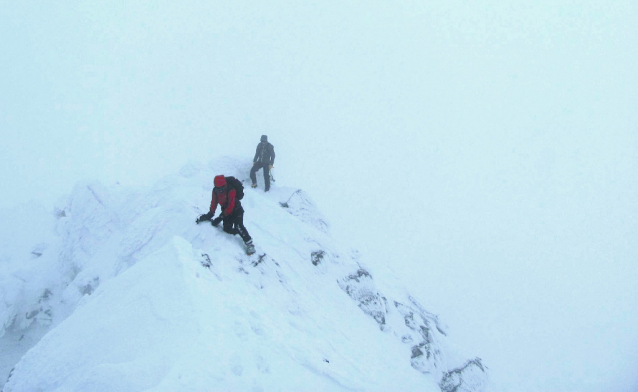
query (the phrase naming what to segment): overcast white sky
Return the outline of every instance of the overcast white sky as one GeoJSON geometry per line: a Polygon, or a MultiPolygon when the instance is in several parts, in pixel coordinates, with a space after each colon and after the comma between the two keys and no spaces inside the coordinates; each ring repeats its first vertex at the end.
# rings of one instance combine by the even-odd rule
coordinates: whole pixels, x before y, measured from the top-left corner
{"type": "Polygon", "coordinates": [[[105,183],[140,184],[174,173],[189,160],[203,161],[225,154],[251,157],[261,134],[268,134],[277,151],[276,176],[280,183],[307,189],[334,223],[334,231],[365,251],[372,265],[387,266],[413,289],[428,308],[444,316],[459,341],[485,360],[499,385],[519,385],[514,390],[635,391],[638,387],[638,234],[638,4],[634,1],[441,1],[365,2],[345,0],[317,2],[249,1],[149,2],[0,2],[0,209],[34,199],[49,206],[79,180],[93,177],[105,183]]]}

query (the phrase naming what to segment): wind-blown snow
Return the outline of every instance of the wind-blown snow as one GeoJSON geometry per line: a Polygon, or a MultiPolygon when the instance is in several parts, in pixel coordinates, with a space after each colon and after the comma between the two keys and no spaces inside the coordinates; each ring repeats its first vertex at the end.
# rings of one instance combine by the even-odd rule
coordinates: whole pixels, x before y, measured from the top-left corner
{"type": "Polygon", "coordinates": [[[3,245],[0,285],[4,306],[0,311],[3,355],[2,368],[8,378],[2,391],[147,391],[202,390],[275,391],[302,390],[325,391],[351,390],[370,391],[413,390],[453,392],[485,390],[487,383],[487,369],[478,357],[465,355],[448,340],[447,327],[398,284],[390,285],[368,268],[357,252],[332,239],[328,224],[305,191],[276,186],[268,193],[247,187],[244,200],[245,223],[257,246],[257,254],[246,257],[242,241],[206,223],[195,225],[195,217],[208,210],[212,179],[217,173],[245,178],[251,162],[225,158],[203,165],[193,162],[149,188],[133,189],[90,182],[78,184],[70,196],[58,201],[53,217],[41,211],[29,224],[18,225],[3,245]]]}

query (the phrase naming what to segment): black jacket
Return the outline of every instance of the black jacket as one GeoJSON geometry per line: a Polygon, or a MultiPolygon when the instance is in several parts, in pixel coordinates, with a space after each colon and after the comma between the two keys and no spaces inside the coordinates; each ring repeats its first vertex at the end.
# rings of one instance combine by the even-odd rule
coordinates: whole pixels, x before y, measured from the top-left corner
{"type": "Polygon", "coordinates": [[[256,163],[272,165],[274,164],[275,154],[273,145],[267,142],[265,143],[260,142],[257,147],[255,156],[253,160],[256,163]]]}

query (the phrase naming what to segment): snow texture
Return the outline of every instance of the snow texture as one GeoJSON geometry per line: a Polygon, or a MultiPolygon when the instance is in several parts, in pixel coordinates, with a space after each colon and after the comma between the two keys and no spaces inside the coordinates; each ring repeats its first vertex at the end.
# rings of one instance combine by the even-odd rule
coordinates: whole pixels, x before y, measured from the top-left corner
{"type": "Polygon", "coordinates": [[[305,191],[275,186],[268,193],[247,186],[244,199],[245,223],[256,244],[257,254],[247,257],[242,241],[205,222],[196,226],[195,218],[208,210],[213,176],[222,174],[245,178],[251,163],[225,157],[205,165],[193,162],[148,188],[106,187],[97,182],[79,183],[68,196],[57,203],[53,214],[26,206],[4,213],[0,262],[0,327],[4,392],[35,391],[278,391],[301,390],[326,391],[376,391],[409,390],[453,392],[487,390],[487,369],[479,358],[463,355],[447,338],[447,328],[401,287],[388,286],[365,265],[359,254],[331,237],[328,223],[305,191]]]}

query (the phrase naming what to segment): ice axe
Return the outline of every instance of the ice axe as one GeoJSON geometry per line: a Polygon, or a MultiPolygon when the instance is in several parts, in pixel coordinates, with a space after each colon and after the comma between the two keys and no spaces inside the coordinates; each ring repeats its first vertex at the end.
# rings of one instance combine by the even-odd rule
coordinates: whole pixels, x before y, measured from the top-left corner
{"type": "Polygon", "coordinates": [[[273,175],[273,169],[275,169],[271,166],[269,170],[269,175],[271,183],[272,182],[276,182],[276,181],[273,175]]]}

